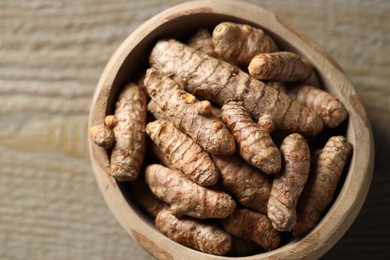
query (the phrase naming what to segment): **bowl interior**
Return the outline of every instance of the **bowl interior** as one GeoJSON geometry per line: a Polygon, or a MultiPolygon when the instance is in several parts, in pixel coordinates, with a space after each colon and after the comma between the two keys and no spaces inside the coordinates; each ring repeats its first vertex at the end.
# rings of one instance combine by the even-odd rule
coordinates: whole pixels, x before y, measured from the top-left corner
{"type": "MultiPolygon", "coordinates": [[[[288,27],[279,19],[272,14],[258,7],[244,3],[227,1],[224,5],[218,6],[212,0],[186,3],[168,10],[154,17],[141,26],[127,38],[114,54],[100,78],[91,107],[90,126],[102,123],[105,115],[113,114],[115,101],[121,89],[126,83],[137,80],[140,72],[148,68],[148,56],[156,41],[163,38],[175,38],[183,41],[197,29],[203,27],[211,29],[220,22],[229,21],[250,24],[263,29],[272,37],[282,49],[296,52],[302,55],[314,64],[317,70],[317,77],[312,79],[315,84],[324,88],[338,97],[345,105],[349,113],[349,117],[344,124],[331,133],[344,134],[353,145],[355,150],[350,165],[339,184],[338,195],[320,224],[304,238],[290,241],[287,245],[273,251],[254,256],[258,259],[269,257],[298,256],[319,257],[338,241],[348,228],[358,213],[367,193],[372,171],[372,164],[373,158],[371,154],[362,161],[358,158],[365,156],[356,148],[360,147],[372,151],[372,143],[370,129],[365,116],[364,107],[352,103],[350,96],[356,96],[352,87],[338,67],[316,44],[301,34],[288,27]]],[[[130,192],[131,188],[129,183],[118,183],[109,176],[109,156],[106,151],[90,142],[90,153],[96,179],[101,190],[109,206],[118,220],[128,233],[150,252],[157,257],[168,258],[178,256],[186,256],[192,259],[207,258],[211,259],[224,258],[204,254],[180,245],[161,235],[156,229],[150,216],[140,209],[134,201],[130,192]]],[[[330,133],[324,132],[323,139],[330,133]]]]}

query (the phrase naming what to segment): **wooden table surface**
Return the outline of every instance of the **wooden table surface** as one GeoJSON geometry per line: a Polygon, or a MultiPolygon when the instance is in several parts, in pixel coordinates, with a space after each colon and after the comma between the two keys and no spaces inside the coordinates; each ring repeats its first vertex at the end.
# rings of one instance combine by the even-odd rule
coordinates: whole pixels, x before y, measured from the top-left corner
{"type": "MultiPolygon", "coordinates": [[[[104,202],[95,182],[88,157],[87,146],[87,122],[90,103],[98,78],[110,56],[128,34],[144,21],[156,13],[183,1],[175,0],[114,1],[96,0],[33,0],[0,0],[0,234],[0,259],[130,259],[152,259],[149,255],[123,231],[104,202]]],[[[300,0],[294,1],[272,0],[254,1],[265,8],[271,10],[314,39],[337,60],[354,85],[369,114],[374,135],[376,156],[375,170],[370,191],[361,213],[345,236],[323,259],[388,259],[390,251],[390,179],[389,175],[390,115],[390,2],[385,0],[300,0]]]]}

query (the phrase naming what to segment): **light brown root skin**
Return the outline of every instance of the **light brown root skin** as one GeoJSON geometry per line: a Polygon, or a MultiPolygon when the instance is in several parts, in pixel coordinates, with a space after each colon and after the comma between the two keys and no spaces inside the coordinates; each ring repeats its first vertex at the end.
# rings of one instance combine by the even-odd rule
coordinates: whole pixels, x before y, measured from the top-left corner
{"type": "Polygon", "coordinates": [[[268,205],[268,216],[271,221],[274,228],[279,231],[290,231],[295,224],[296,220],[296,206],[300,195],[307,181],[310,168],[310,149],[305,139],[300,134],[291,134],[285,138],[280,148],[280,149],[284,163],[284,167],[279,175],[278,173],[274,179],[268,205]]]}
{"type": "Polygon", "coordinates": [[[152,192],[160,199],[170,205],[170,209],[175,215],[180,216],[185,215],[200,219],[213,218],[225,218],[233,212],[236,206],[236,204],[232,198],[226,193],[215,191],[202,187],[188,179],[177,171],[169,169],[161,165],[153,164],[146,167],[145,176],[146,181],[152,192]]]}
{"type": "Polygon", "coordinates": [[[104,125],[96,125],[98,126],[93,126],[88,129],[89,138],[96,144],[106,149],[112,148],[113,144],[114,146],[115,138],[114,133],[112,129],[104,125]]]}
{"type": "Polygon", "coordinates": [[[322,150],[318,154],[309,176],[308,180],[297,206],[297,222],[292,231],[293,237],[300,237],[312,230],[319,221],[323,212],[327,207],[332,199],[341,175],[352,152],[352,146],[344,136],[332,136],[327,142],[322,150]]]}
{"type": "Polygon", "coordinates": [[[217,58],[218,58],[218,54],[215,50],[211,35],[207,29],[203,28],[201,28],[193,35],[189,38],[188,45],[195,49],[199,50],[210,56],[217,58]]]}
{"type": "Polygon", "coordinates": [[[202,186],[210,186],[215,184],[218,180],[219,172],[217,168],[207,152],[188,136],[175,127],[170,122],[162,120],[157,120],[149,123],[146,127],[146,131],[152,141],[156,144],[172,165],[176,169],[182,172],[186,176],[196,183],[202,186]]]}
{"type": "Polygon", "coordinates": [[[246,209],[236,209],[231,215],[226,218],[221,220],[221,224],[226,231],[235,236],[252,240],[266,250],[272,250],[277,248],[280,242],[281,238],[279,232],[274,229],[270,221],[266,215],[253,211],[246,209]]]}
{"type": "Polygon", "coordinates": [[[347,118],[347,112],[343,104],[333,95],[327,92],[316,87],[304,84],[299,85],[295,86],[288,92],[289,96],[308,107],[314,110],[320,116],[327,127],[332,128],[336,127],[347,118]]]}
{"type": "Polygon", "coordinates": [[[111,175],[119,181],[132,181],[136,179],[140,171],[143,162],[146,145],[145,127],[146,123],[146,97],[144,91],[137,85],[130,83],[124,87],[116,102],[115,115],[118,121],[117,125],[113,129],[116,142],[111,155],[111,175]]]}
{"type": "Polygon", "coordinates": [[[212,34],[212,39],[215,47],[215,51],[218,53],[219,57],[226,61],[239,66],[247,67],[253,57],[257,55],[257,54],[278,51],[278,48],[274,41],[260,29],[244,24],[239,24],[231,22],[223,22],[216,26],[212,34]]]}
{"type": "Polygon", "coordinates": [[[147,109],[154,117],[156,119],[168,120],[169,122],[169,117],[163,112],[157,103],[152,100],[150,100],[147,106],[147,109]]]}
{"type": "Polygon", "coordinates": [[[205,223],[205,222],[187,217],[183,217],[179,218],[174,215],[168,210],[162,210],[157,216],[155,220],[156,227],[165,235],[171,239],[179,243],[206,253],[217,255],[225,255],[232,249],[232,239],[231,235],[216,225],[211,223],[205,223]]]}
{"type": "Polygon", "coordinates": [[[240,155],[249,163],[266,173],[271,174],[279,172],[281,167],[281,161],[280,152],[273,142],[268,132],[252,121],[252,119],[249,113],[243,106],[243,102],[237,101],[228,101],[222,108],[222,119],[226,125],[230,130],[237,141],[240,155]]]}
{"type": "Polygon", "coordinates": [[[220,183],[224,189],[230,193],[242,205],[265,214],[267,213],[267,204],[272,186],[272,178],[268,175],[260,171],[247,163],[238,155],[232,156],[211,156],[220,171],[220,183]]]}
{"type": "Polygon", "coordinates": [[[152,142],[148,142],[148,144],[147,151],[151,153],[155,159],[157,159],[159,163],[170,169],[175,169],[171,162],[162,151],[156,144],[152,142]]]}
{"type": "Polygon", "coordinates": [[[211,57],[203,53],[172,39],[170,40],[160,40],[153,49],[150,55],[150,64],[165,74],[173,75],[181,81],[187,91],[201,98],[211,100],[220,106],[229,100],[243,100],[246,108],[256,121],[264,114],[269,114],[273,119],[278,129],[289,133],[296,132],[312,136],[316,135],[323,130],[323,123],[321,118],[312,110],[303,105],[298,102],[293,100],[280,90],[268,86],[264,83],[255,79],[246,73],[227,63],[211,57]]]}
{"type": "Polygon", "coordinates": [[[169,77],[159,72],[157,69],[152,68],[147,70],[145,81],[145,85],[152,99],[164,114],[166,118],[182,131],[189,135],[190,137],[207,151],[212,154],[232,154],[235,150],[235,142],[234,138],[224,124],[211,113],[211,103],[197,100],[193,95],[181,89],[178,83],[173,80],[169,77]]]}
{"type": "Polygon", "coordinates": [[[259,118],[257,124],[258,122],[259,126],[270,134],[271,133],[275,130],[276,126],[271,116],[269,115],[264,115],[259,118]]]}
{"type": "Polygon", "coordinates": [[[248,67],[249,74],[259,80],[272,80],[286,82],[303,81],[310,77],[313,72],[313,67],[305,60],[297,54],[290,52],[276,52],[274,53],[270,53],[260,54],[254,57],[250,63],[248,67]]]}
{"type": "Polygon", "coordinates": [[[131,189],[133,196],[134,197],[136,202],[142,207],[150,214],[154,217],[158,216],[156,215],[162,210],[170,208],[167,204],[160,200],[152,193],[147,185],[144,180],[141,180],[141,178],[137,178],[134,182],[132,182],[131,189]]]}

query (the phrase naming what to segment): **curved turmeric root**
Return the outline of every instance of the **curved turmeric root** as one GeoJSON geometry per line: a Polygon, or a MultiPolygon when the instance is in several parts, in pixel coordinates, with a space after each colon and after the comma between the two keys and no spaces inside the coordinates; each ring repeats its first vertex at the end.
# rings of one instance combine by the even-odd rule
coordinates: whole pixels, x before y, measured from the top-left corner
{"type": "Polygon", "coordinates": [[[329,93],[325,91],[310,85],[300,84],[300,85],[293,87],[288,93],[289,96],[310,108],[314,110],[322,119],[326,126],[333,128],[337,126],[347,118],[347,112],[344,106],[336,97],[329,93]]]}
{"type": "Polygon", "coordinates": [[[189,216],[202,219],[211,218],[225,218],[233,212],[236,206],[235,202],[228,194],[208,189],[193,182],[178,172],[157,164],[147,166],[145,173],[145,179],[151,190],[156,196],[165,202],[170,205],[170,209],[172,213],[178,216],[186,215],[189,216]]]}
{"type": "Polygon", "coordinates": [[[240,155],[249,163],[268,174],[279,172],[281,165],[281,156],[279,151],[273,142],[268,132],[265,130],[258,124],[253,121],[250,115],[243,106],[243,102],[235,101],[230,101],[222,106],[222,119],[226,125],[230,130],[237,141],[240,155]]]}
{"type": "Polygon", "coordinates": [[[152,68],[147,70],[145,81],[145,85],[152,99],[160,108],[174,125],[192,138],[207,151],[213,154],[232,154],[235,150],[235,142],[234,138],[224,124],[218,119],[213,116],[212,111],[212,107],[209,101],[199,101],[191,94],[181,89],[179,85],[169,77],[161,73],[155,69],[152,68]]]}
{"type": "Polygon", "coordinates": [[[140,171],[144,156],[146,144],[145,128],[146,122],[146,97],[142,88],[135,84],[129,83],[121,92],[115,106],[115,115],[117,119],[117,124],[113,129],[116,142],[111,155],[111,175],[119,181],[132,181],[136,179],[140,171]]]}
{"type": "Polygon", "coordinates": [[[216,225],[187,217],[183,217],[179,218],[174,215],[168,210],[162,210],[157,216],[155,220],[156,227],[165,235],[175,241],[186,246],[196,249],[203,252],[218,255],[224,255],[229,252],[232,247],[232,239],[231,235],[216,225]]]}
{"type": "Polygon", "coordinates": [[[174,168],[181,171],[186,176],[196,183],[202,186],[210,186],[215,184],[218,180],[219,172],[217,168],[207,152],[188,136],[175,127],[170,122],[162,120],[157,120],[146,125],[146,132],[155,144],[160,148],[163,153],[171,163],[174,168]]]}
{"type": "Polygon", "coordinates": [[[260,29],[245,24],[241,24],[230,22],[223,22],[216,26],[212,34],[212,39],[215,47],[215,51],[218,53],[219,57],[233,64],[246,67],[250,62],[252,58],[258,54],[278,51],[278,48],[274,41],[260,29]]]}
{"type": "Polygon", "coordinates": [[[313,72],[313,67],[303,58],[299,55],[291,52],[275,52],[273,53],[268,53],[260,54],[254,57],[250,63],[248,67],[249,74],[259,80],[273,80],[285,82],[299,81],[299,80],[303,81],[310,77],[313,72]]]}
{"type": "Polygon", "coordinates": [[[309,147],[305,139],[300,134],[291,134],[285,138],[280,148],[285,164],[284,168],[281,173],[276,175],[274,179],[270,196],[268,203],[268,216],[271,221],[274,228],[279,231],[290,231],[296,222],[296,205],[307,180],[310,168],[310,152],[309,147]]]}
{"type": "Polygon", "coordinates": [[[267,175],[245,162],[239,155],[227,156],[214,156],[211,157],[220,171],[220,182],[223,188],[227,190],[234,198],[244,206],[265,214],[267,213],[267,205],[272,185],[272,179],[267,175]]]}
{"type": "Polygon", "coordinates": [[[253,78],[244,72],[232,65],[214,58],[172,39],[173,40],[160,40],[153,49],[150,56],[150,64],[165,74],[175,75],[184,85],[186,90],[199,97],[211,100],[221,106],[229,100],[243,100],[245,107],[256,121],[263,115],[268,114],[272,117],[277,127],[282,130],[290,132],[297,132],[309,135],[317,135],[323,128],[323,123],[320,117],[312,110],[293,100],[284,93],[277,89],[268,86],[264,83],[253,78]]]}
{"type": "Polygon", "coordinates": [[[302,236],[311,230],[319,221],[322,213],[330,203],[345,165],[351,154],[352,150],[351,144],[342,136],[334,136],[329,139],[320,153],[319,153],[306,185],[299,200],[297,208],[297,222],[293,228],[292,231],[293,236],[298,237],[302,236]]]}
{"type": "Polygon", "coordinates": [[[235,236],[252,240],[266,250],[271,250],[277,248],[280,242],[281,238],[279,232],[274,229],[270,221],[266,215],[253,211],[246,209],[236,209],[231,215],[226,218],[221,220],[221,223],[224,229],[235,236]]]}

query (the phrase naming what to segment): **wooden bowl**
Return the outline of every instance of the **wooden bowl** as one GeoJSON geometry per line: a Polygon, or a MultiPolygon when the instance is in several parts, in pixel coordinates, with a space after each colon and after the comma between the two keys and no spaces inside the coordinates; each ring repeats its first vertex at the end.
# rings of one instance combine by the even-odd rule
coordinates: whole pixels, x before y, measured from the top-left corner
{"type": "MultiPolygon", "coordinates": [[[[276,250],[247,257],[244,259],[275,259],[318,258],[328,251],[344,234],[357,216],[367,195],[372,175],[374,158],[372,136],[369,122],[364,108],[353,87],[344,74],[341,69],[325,51],[309,38],[292,27],[275,15],[259,7],[247,3],[235,1],[211,1],[203,0],[184,3],[164,11],[150,19],[133,32],[122,44],[113,55],[101,76],[94,95],[89,120],[89,126],[103,124],[104,116],[113,112],[114,103],[120,89],[128,82],[134,79],[134,74],[141,68],[146,68],[150,51],[157,39],[168,37],[184,37],[194,29],[202,26],[211,28],[222,21],[231,21],[251,24],[262,28],[272,36],[281,47],[301,54],[314,64],[320,81],[325,89],[334,94],[343,102],[349,114],[345,135],[354,148],[354,152],[346,176],[342,181],[337,197],[319,224],[308,234],[303,238],[293,240],[276,250]]],[[[117,219],[126,231],[148,251],[154,256],[160,259],[229,259],[224,257],[205,254],[181,245],[162,235],[154,226],[153,222],[135,203],[123,185],[116,182],[109,174],[109,158],[105,149],[101,148],[90,142],[89,146],[91,159],[94,172],[98,185],[107,203],[117,219]]]]}

